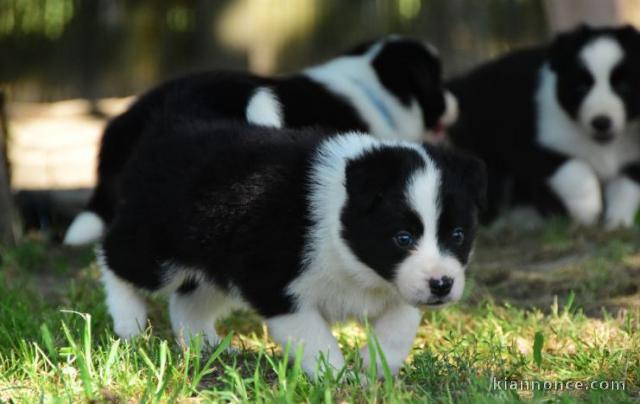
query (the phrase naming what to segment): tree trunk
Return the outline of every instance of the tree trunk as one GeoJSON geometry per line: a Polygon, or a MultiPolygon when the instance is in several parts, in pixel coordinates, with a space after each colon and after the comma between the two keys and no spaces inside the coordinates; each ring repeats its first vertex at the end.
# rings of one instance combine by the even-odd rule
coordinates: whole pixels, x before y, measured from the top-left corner
{"type": "Polygon", "coordinates": [[[0,90],[0,244],[13,244],[16,239],[14,217],[14,210],[10,185],[9,164],[7,154],[7,130],[8,126],[5,105],[6,100],[3,92],[0,90]]]}

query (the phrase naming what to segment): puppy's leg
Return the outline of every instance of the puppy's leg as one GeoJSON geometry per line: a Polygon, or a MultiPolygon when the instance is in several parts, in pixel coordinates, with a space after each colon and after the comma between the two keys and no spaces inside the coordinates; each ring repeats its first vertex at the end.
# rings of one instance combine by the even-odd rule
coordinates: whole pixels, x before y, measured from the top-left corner
{"type": "Polygon", "coordinates": [[[632,226],[637,211],[640,204],[640,184],[632,180],[625,176],[620,176],[606,183],[605,188],[605,202],[606,206],[604,219],[606,228],[610,230],[620,227],[628,227],[632,226]]]}
{"type": "Polygon", "coordinates": [[[182,344],[188,345],[190,339],[198,334],[202,334],[209,345],[214,346],[220,342],[220,338],[215,329],[215,321],[226,305],[226,295],[221,291],[204,283],[200,283],[190,290],[184,290],[178,289],[171,295],[169,305],[171,322],[174,333],[179,342],[182,344]]]}
{"type": "MultiPolygon", "coordinates": [[[[412,347],[421,319],[421,312],[416,308],[406,304],[401,304],[390,308],[378,317],[374,319],[372,323],[374,331],[387,362],[389,368],[393,375],[397,375],[404,363],[412,347]]],[[[364,366],[367,370],[371,361],[369,348],[365,347],[361,351],[364,366]]],[[[377,364],[378,372],[378,376],[383,376],[383,372],[382,363],[378,354],[377,364]]]]}
{"type": "Polygon", "coordinates": [[[602,194],[599,181],[595,173],[591,167],[585,163],[576,159],[571,159],[562,165],[550,176],[548,181],[549,185],[556,195],[560,198],[572,219],[581,224],[586,225],[592,225],[597,221],[602,211],[602,194]]]}
{"type": "Polygon", "coordinates": [[[138,335],[145,327],[147,318],[146,308],[146,304],[143,297],[134,286],[122,279],[110,270],[106,265],[103,260],[98,259],[102,273],[102,279],[106,294],[106,302],[114,323],[114,332],[121,338],[127,340],[138,335]]]}
{"type": "Polygon", "coordinates": [[[290,357],[294,357],[299,346],[303,346],[302,367],[307,374],[312,377],[322,373],[323,369],[318,368],[318,360],[321,354],[333,371],[337,371],[344,367],[344,359],[337,342],[324,318],[316,310],[307,310],[299,312],[269,318],[267,322],[270,334],[273,339],[284,347],[290,342],[290,357]]]}

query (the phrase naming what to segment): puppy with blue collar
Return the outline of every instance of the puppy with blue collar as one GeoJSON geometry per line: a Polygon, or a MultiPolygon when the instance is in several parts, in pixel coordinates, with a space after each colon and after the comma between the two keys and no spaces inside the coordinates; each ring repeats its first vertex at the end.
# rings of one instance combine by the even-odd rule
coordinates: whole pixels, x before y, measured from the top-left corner
{"type": "Polygon", "coordinates": [[[360,130],[382,139],[396,139],[419,141],[429,138],[442,138],[443,128],[455,119],[457,109],[455,99],[443,87],[440,61],[435,48],[421,41],[401,36],[391,36],[358,46],[346,54],[295,74],[279,77],[261,77],[245,73],[216,71],[192,75],[168,82],[144,94],[126,112],[112,120],[106,128],[100,147],[98,169],[98,182],[86,209],[76,218],[66,233],[65,245],[87,244],[100,239],[107,224],[111,222],[119,197],[121,173],[138,145],[139,138],[156,115],[168,112],[175,114],[185,113],[208,120],[235,119],[260,126],[298,128],[314,126],[337,131],[360,130]]]}

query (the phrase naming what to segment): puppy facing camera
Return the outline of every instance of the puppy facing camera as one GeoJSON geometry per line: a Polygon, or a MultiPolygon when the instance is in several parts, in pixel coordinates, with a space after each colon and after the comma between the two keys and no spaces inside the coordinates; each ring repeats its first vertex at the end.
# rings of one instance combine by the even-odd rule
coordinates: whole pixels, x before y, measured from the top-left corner
{"type": "Polygon", "coordinates": [[[132,338],[146,322],[144,291],[169,294],[171,322],[179,339],[202,333],[210,344],[220,342],[213,323],[234,308],[250,307],[264,317],[275,342],[303,346],[302,366],[308,374],[314,374],[320,353],[332,368],[343,368],[344,360],[329,324],[349,319],[370,322],[393,372],[397,372],[410,351],[421,317],[419,308],[440,306],[461,299],[466,270],[476,231],[478,210],[483,205],[486,177],[483,164],[472,158],[433,146],[400,141],[382,141],[361,133],[330,134],[312,130],[298,131],[176,119],[155,124],[145,135],[124,176],[122,199],[100,249],[100,259],[109,310],[118,336],[132,338]]]}

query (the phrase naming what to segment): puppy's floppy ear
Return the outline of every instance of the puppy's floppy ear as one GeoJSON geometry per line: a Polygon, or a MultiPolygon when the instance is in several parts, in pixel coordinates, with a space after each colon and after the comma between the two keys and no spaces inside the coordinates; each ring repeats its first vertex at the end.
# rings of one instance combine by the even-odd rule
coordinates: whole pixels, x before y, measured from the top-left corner
{"type": "Polygon", "coordinates": [[[486,208],[487,194],[487,186],[488,178],[486,164],[481,160],[477,158],[469,156],[462,156],[463,160],[466,160],[465,167],[465,171],[462,176],[466,177],[474,195],[476,204],[480,210],[484,210],[486,208]]]}
{"type": "Polygon", "coordinates": [[[486,206],[488,177],[485,163],[481,160],[465,152],[449,149],[442,146],[434,146],[424,142],[423,145],[427,152],[445,172],[444,173],[452,182],[457,184],[470,193],[475,204],[480,210],[484,210],[486,206]]]}
{"type": "Polygon", "coordinates": [[[346,181],[345,185],[350,202],[364,209],[370,209],[380,202],[394,189],[403,187],[405,180],[409,178],[415,169],[423,164],[420,156],[416,153],[403,148],[396,148],[380,147],[368,151],[358,157],[347,162],[345,175],[346,181]]]}
{"type": "Polygon", "coordinates": [[[354,159],[347,162],[345,174],[346,179],[345,184],[349,202],[366,210],[370,208],[374,205],[382,198],[384,178],[387,174],[382,166],[377,160],[374,155],[369,156],[365,156],[354,159]]]}
{"type": "Polygon", "coordinates": [[[619,36],[620,40],[624,43],[631,49],[635,50],[636,52],[640,52],[640,32],[633,26],[628,24],[624,26],[619,29],[619,36]]]}
{"type": "Polygon", "coordinates": [[[575,49],[575,44],[581,37],[588,36],[593,30],[591,27],[585,24],[581,24],[570,31],[563,32],[558,34],[551,43],[548,48],[548,57],[550,66],[552,70],[557,71],[561,68],[562,63],[567,57],[571,57],[571,53],[572,49],[575,49]]]}

